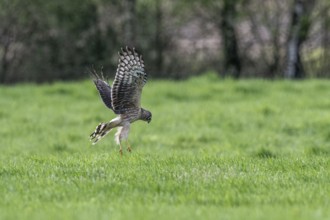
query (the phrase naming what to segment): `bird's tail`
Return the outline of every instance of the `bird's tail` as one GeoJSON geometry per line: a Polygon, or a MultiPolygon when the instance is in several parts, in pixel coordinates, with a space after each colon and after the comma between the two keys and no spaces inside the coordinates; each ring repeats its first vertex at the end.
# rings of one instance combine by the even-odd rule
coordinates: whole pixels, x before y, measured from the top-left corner
{"type": "Polygon", "coordinates": [[[111,129],[115,127],[115,124],[111,121],[107,123],[103,123],[103,122],[98,125],[95,130],[90,136],[90,141],[93,141],[93,145],[95,144],[101,139],[108,134],[111,130],[111,129]]]}

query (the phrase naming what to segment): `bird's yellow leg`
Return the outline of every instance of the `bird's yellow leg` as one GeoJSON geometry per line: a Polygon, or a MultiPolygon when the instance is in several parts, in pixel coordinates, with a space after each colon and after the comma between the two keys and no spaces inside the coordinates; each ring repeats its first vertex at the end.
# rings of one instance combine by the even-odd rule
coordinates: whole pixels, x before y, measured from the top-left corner
{"type": "Polygon", "coordinates": [[[127,149],[130,153],[132,150],[130,145],[127,139],[127,147],[128,145],[127,149]]]}

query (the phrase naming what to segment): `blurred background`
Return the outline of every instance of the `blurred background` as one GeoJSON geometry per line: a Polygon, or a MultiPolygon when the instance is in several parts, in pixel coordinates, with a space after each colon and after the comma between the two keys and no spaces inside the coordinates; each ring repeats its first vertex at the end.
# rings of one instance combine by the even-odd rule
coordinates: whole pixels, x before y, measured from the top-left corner
{"type": "Polygon", "coordinates": [[[118,60],[118,50],[126,45],[137,48],[143,54],[148,72],[152,78],[163,78],[182,79],[209,71],[214,71],[223,77],[244,78],[256,77],[265,78],[288,78],[292,79],[317,77],[330,78],[330,0],[324,0],[205,0],[69,0],[0,0],[0,84],[10,84],[20,82],[49,82],[57,80],[72,80],[86,78],[92,66],[99,71],[102,67],[105,73],[113,78],[118,60]]]}

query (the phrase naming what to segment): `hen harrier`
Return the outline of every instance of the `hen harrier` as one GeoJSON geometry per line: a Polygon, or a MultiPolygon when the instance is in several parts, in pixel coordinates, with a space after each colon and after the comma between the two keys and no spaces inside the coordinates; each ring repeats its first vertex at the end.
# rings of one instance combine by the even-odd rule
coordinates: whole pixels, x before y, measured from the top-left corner
{"type": "Polygon", "coordinates": [[[133,49],[126,47],[126,49],[122,49],[119,53],[119,62],[114,81],[111,88],[104,78],[102,73],[101,77],[93,70],[92,72],[94,76],[93,81],[105,105],[112,110],[118,116],[107,123],[100,123],[95,130],[90,136],[91,140],[95,144],[102,138],[110,132],[113,128],[118,127],[118,131],[115,135],[115,140],[120,147],[120,153],[122,156],[122,147],[121,140],[127,140],[128,147],[127,149],[130,153],[131,149],[127,139],[130,128],[130,124],[138,120],[142,120],[150,123],[152,116],[151,112],[142,108],[140,104],[142,89],[147,81],[147,74],[144,69],[144,62],[141,55],[133,49]]]}

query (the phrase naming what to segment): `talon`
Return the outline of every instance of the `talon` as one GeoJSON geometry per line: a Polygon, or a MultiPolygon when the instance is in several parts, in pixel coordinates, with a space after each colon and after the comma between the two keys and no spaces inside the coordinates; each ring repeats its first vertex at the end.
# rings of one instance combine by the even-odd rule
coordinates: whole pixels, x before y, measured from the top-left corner
{"type": "Polygon", "coordinates": [[[127,145],[128,145],[127,149],[130,153],[132,151],[131,146],[128,141],[127,139],[127,145]]]}
{"type": "Polygon", "coordinates": [[[123,155],[122,148],[121,144],[120,147],[120,148],[119,152],[121,156],[123,155]]]}

